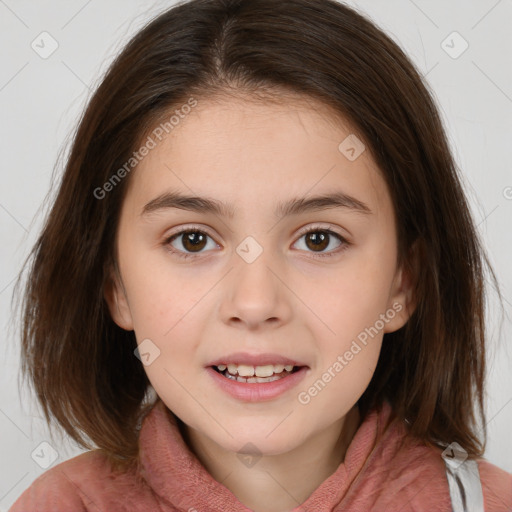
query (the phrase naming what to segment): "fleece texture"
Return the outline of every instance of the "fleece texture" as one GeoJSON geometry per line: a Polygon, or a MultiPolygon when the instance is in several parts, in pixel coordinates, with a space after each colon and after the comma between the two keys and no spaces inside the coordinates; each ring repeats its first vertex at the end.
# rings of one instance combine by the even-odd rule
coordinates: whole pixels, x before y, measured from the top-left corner
{"type": "MultiPolygon", "coordinates": [[[[183,439],[176,418],[159,398],[144,420],[139,435],[139,457],[137,466],[128,472],[113,473],[104,454],[99,450],[90,451],[58,464],[41,475],[29,486],[11,507],[10,512],[150,512],[251,512],[231,491],[211,476],[183,439]]],[[[289,512],[440,512],[452,510],[446,471],[441,449],[427,447],[407,434],[406,425],[397,419],[385,428],[386,421],[391,413],[391,406],[386,402],[380,411],[372,410],[356,431],[340,466],[302,503],[289,512]]],[[[512,475],[483,459],[477,459],[486,512],[512,512],[512,475]]]]}

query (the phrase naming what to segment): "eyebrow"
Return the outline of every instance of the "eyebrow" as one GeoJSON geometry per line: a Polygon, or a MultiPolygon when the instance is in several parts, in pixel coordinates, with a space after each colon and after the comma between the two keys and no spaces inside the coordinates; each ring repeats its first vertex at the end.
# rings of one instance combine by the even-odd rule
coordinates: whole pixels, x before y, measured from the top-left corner
{"type": "MultiPolygon", "coordinates": [[[[336,191],[331,193],[305,198],[294,198],[278,204],[274,214],[279,218],[308,212],[334,208],[343,209],[351,212],[369,215],[374,212],[363,202],[341,191],[336,191]]],[[[144,206],[141,213],[142,217],[157,211],[172,208],[182,209],[199,213],[209,213],[230,218],[234,218],[234,210],[233,206],[212,198],[186,195],[175,191],[164,193],[150,201],[144,206]]]]}

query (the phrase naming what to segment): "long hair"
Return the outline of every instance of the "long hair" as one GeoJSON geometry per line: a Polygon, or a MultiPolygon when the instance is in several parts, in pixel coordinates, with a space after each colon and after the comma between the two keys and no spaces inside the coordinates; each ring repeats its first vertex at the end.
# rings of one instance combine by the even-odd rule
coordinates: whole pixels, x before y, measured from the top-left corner
{"type": "Polygon", "coordinates": [[[472,458],[483,454],[485,444],[476,431],[475,405],[485,426],[483,395],[485,372],[485,264],[499,287],[477,232],[431,91],[401,48],[364,15],[335,0],[194,0],[182,2],[157,16],[135,35],[111,65],[88,104],[76,130],[56,198],[26,265],[27,281],[22,300],[22,374],[30,379],[49,425],[53,418],[80,447],[102,449],[113,462],[130,463],[137,458],[139,425],[148,408],[144,400],[150,384],[140,360],[134,356],[135,335],[118,327],[112,320],[104,296],[105,283],[116,260],[114,243],[121,207],[130,176],[126,166],[150,129],[192,98],[199,102],[215,95],[241,92],[263,98],[278,97],[288,91],[321,101],[350,122],[375,159],[390,192],[397,219],[399,265],[407,265],[414,242],[421,262],[415,286],[418,305],[407,323],[398,331],[384,335],[380,358],[371,382],[358,402],[363,420],[370,410],[389,400],[395,416],[405,421],[411,434],[435,447],[457,441],[472,458]],[[115,173],[121,180],[111,182],[115,173]]]}

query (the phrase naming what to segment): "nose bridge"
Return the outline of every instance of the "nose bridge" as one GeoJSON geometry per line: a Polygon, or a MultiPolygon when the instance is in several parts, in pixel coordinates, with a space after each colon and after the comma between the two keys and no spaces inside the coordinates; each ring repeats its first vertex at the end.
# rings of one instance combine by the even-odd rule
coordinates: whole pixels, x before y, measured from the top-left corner
{"type": "Polygon", "coordinates": [[[248,235],[236,248],[236,252],[233,256],[234,271],[231,276],[229,289],[223,298],[222,314],[225,321],[236,319],[245,323],[253,325],[271,319],[275,320],[286,321],[290,314],[290,306],[282,282],[276,277],[275,273],[279,273],[279,266],[277,260],[272,254],[271,249],[263,243],[259,243],[254,237],[248,235]]]}
{"type": "Polygon", "coordinates": [[[272,256],[271,250],[265,242],[260,243],[252,236],[247,236],[236,248],[236,256],[234,256],[235,272],[235,283],[234,291],[236,296],[257,299],[268,304],[273,301],[276,290],[275,277],[270,269],[275,260],[272,256]]]}

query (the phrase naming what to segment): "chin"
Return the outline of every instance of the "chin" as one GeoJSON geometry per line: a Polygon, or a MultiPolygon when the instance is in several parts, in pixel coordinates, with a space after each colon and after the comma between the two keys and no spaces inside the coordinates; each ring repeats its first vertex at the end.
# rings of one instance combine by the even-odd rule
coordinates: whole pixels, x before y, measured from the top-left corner
{"type": "Polygon", "coordinates": [[[227,434],[220,439],[213,439],[226,450],[236,453],[243,454],[250,454],[270,456],[285,453],[295,448],[301,441],[300,439],[295,439],[291,433],[284,430],[278,435],[277,430],[271,432],[275,427],[275,422],[273,428],[254,428],[249,430],[245,427],[238,429],[230,429],[229,431],[233,438],[227,434]]]}

